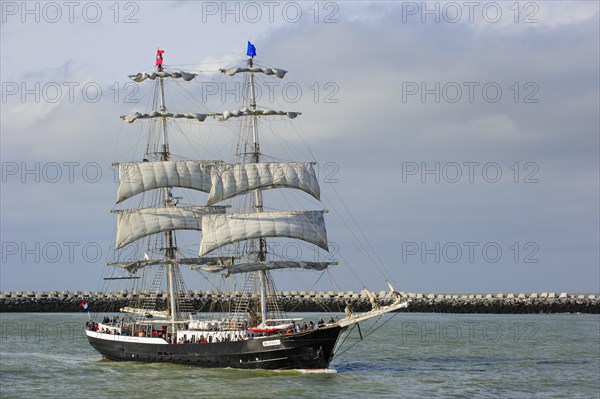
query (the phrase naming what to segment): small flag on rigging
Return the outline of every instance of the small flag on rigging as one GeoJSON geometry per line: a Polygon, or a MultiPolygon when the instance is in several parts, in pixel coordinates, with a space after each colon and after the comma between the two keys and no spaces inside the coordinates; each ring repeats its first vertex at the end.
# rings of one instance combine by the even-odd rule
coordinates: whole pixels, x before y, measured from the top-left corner
{"type": "Polygon", "coordinates": [[[251,57],[255,57],[256,55],[256,49],[254,45],[249,41],[248,40],[247,51],[247,56],[251,57]]]}
{"type": "Polygon", "coordinates": [[[80,307],[82,307],[84,312],[89,312],[89,307],[87,301],[88,300],[83,299],[81,303],[80,302],[80,307]]]}
{"type": "Polygon", "coordinates": [[[164,52],[164,50],[157,49],[156,60],[155,66],[162,66],[163,61],[163,57],[162,55],[164,52]]]}

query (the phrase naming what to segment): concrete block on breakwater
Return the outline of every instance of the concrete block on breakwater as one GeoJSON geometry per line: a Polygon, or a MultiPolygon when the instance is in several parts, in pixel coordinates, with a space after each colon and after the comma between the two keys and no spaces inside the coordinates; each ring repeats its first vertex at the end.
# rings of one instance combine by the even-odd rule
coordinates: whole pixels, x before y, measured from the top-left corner
{"type": "MultiPolygon", "coordinates": [[[[484,294],[438,294],[408,293],[400,292],[402,296],[411,302],[411,306],[401,311],[410,312],[468,313],[591,313],[600,314],[600,294],[572,294],[563,292],[558,295],[552,292],[521,294],[508,293],[484,294]]],[[[113,312],[124,306],[135,306],[135,302],[146,300],[151,297],[148,293],[124,290],[108,293],[72,291],[28,292],[17,291],[0,293],[0,312],[72,312],[81,311],[80,304],[82,300],[86,299],[94,311],[108,311],[113,312]]],[[[289,312],[317,312],[325,310],[343,312],[346,302],[350,302],[355,311],[365,311],[371,308],[369,300],[365,294],[351,291],[345,292],[286,291],[278,293],[282,308],[289,312]]],[[[230,302],[242,296],[241,292],[190,291],[184,295],[196,311],[215,311],[227,307],[230,302]]],[[[394,300],[389,292],[382,291],[374,294],[380,304],[385,305],[394,300]]],[[[155,297],[159,307],[166,307],[166,294],[158,293],[155,297]]],[[[254,293],[252,300],[258,301],[258,296],[254,293]]]]}

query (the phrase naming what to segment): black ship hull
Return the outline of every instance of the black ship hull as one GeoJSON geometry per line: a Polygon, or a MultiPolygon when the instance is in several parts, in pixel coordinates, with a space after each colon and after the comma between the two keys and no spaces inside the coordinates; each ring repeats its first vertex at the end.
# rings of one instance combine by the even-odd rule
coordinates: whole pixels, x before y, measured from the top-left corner
{"type": "Polygon", "coordinates": [[[333,357],[333,351],[339,335],[345,328],[337,326],[333,326],[325,328],[286,335],[277,335],[259,338],[229,342],[219,342],[206,344],[194,343],[170,344],[137,342],[136,337],[112,336],[105,334],[98,334],[92,333],[87,335],[90,343],[96,350],[106,358],[119,361],[164,362],[214,368],[269,369],[277,370],[284,369],[320,369],[327,368],[333,357]]]}

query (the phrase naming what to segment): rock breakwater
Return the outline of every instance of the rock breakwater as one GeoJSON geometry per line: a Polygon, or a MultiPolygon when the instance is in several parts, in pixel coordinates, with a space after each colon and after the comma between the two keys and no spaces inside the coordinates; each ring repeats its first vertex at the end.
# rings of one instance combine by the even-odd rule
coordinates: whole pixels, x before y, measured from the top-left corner
{"type": "MultiPolygon", "coordinates": [[[[503,293],[489,294],[426,294],[401,292],[402,297],[410,300],[411,304],[404,312],[469,313],[587,313],[600,314],[600,294],[581,294],[545,292],[524,294],[503,293]]],[[[147,301],[149,293],[124,291],[108,293],[72,291],[28,292],[17,291],[0,293],[0,312],[77,312],[82,310],[80,304],[85,299],[93,312],[115,312],[125,306],[134,306],[137,301],[147,301]]],[[[318,312],[327,311],[342,312],[348,301],[355,311],[365,311],[371,308],[369,300],[365,293],[349,291],[345,292],[286,291],[278,293],[283,310],[289,312],[318,312]]],[[[239,292],[189,291],[185,295],[193,309],[200,312],[219,311],[243,295],[239,292]]],[[[389,292],[382,291],[374,294],[380,304],[385,305],[394,300],[389,292]]],[[[158,306],[166,307],[165,294],[155,295],[158,306]]],[[[257,296],[251,300],[258,300],[257,296]]]]}

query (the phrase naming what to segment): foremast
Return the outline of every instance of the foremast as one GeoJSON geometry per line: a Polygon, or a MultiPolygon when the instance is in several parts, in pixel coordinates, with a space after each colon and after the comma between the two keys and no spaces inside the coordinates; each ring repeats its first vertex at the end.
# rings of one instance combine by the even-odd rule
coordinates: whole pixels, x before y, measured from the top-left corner
{"type": "MultiPolygon", "coordinates": [[[[253,59],[255,51],[249,52],[247,62],[249,71],[250,93],[250,104],[252,112],[251,119],[251,124],[253,143],[253,148],[252,159],[255,164],[261,163],[260,145],[259,141],[256,110],[257,110],[254,74],[252,70],[253,66],[253,59]]],[[[258,270],[260,290],[260,305],[261,321],[267,320],[267,272],[263,270],[258,270]]],[[[256,254],[257,261],[262,262],[266,261],[266,240],[262,237],[258,239],[258,250],[256,254]]],[[[259,188],[255,190],[254,200],[256,200],[254,205],[257,213],[263,213],[262,190],[259,188]]]]}
{"type": "MultiPolygon", "coordinates": [[[[264,323],[273,316],[283,316],[277,305],[276,290],[269,270],[299,268],[310,270],[323,270],[337,262],[312,262],[270,259],[274,255],[268,255],[267,237],[285,237],[303,240],[328,250],[323,215],[324,211],[264,211],[262,191],[268,189],[290,188],[302,190],[319,201],[320,190],[313,166],[315,162],[265,162],[261,151],[258,124],[259,117],[282,116],[294,119],[301,113],[257,107],[255,74],[274,75],[281,80],[288,71],[276,68],[258,66],[253,62],[257,51],[249,41],[246,66],[219,70],[226,75],[233,76],[239,73],[247,73],[246,86],[249,90],[249,97],[245,98],[241,109],[226,111],[217,116],[223,122],[231,118],[250,117],[245,134],[241,135],[237,154],[242,160],[241,164],[225,165],[218,174],[213,174],[212,187],[207,204],[211,205],[220,201],[248,193],[246,208],[237,213],[222,215],[207,215],[203,220],[200,257],[225,245],[246,242],[242,249],[245,262],[233,265],[208,265],[195,268],[208,272],[223,272],[227,275],[237,273],[248,273],[244,290],[252,286],[258,289],[260,296],[260,319],[264,323]]],[[[244,310],[241,305],[233,313],[235,318],[244,310]]],[[[249,302],[242,301],[239,303],[248,306],[249,302]]]]}

